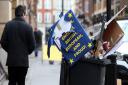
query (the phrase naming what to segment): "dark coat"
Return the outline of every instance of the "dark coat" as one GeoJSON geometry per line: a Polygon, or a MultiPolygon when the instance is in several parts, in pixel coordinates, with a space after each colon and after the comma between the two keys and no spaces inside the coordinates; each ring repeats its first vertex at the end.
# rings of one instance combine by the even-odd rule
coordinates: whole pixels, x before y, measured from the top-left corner
{"type": "Polygon", "coordinates": [[[42,32],[39,30],[35,31],[34,30],[34,34],[36,42],[36,48],[40,48],[42,45],[42,32]]]}
{"type": "Polygon", "coordinates": [[[32,53],[32,52],[35,48],[35,40],[33,31],[31,26],[25,22],[25,20],[19,17],[16,18],[8,22],[5,26],[1,40],[1,44],[2,48],[6,51],[8,55],[7,56],[7,60],[6,65],[9,66],[15,67],[16,66],[28,67],[29,65],[28,55],[32,53]]]}

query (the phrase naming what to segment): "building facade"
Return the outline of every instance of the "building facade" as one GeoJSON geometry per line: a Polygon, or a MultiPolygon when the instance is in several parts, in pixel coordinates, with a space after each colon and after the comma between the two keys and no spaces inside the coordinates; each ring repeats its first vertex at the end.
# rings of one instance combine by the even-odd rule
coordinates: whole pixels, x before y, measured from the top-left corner
{"type": "Polygon", "coordinates": [[[76,5],[74,3],[75,1],[76,0],[39,0],[37,14],[38,28],[39,29],[43,32],[43,44],[47,44],[48,39],[49,35],[48,29],[59,19],[59,16],[62,11],[62,3],[64,7],[63,6],[64,12],[64,13],[70,9],[74,10],[74,7],[72,7],[76,5]],[[61,2],[63,1],[63,3],[61,2]]]}
{"type": "MultiPolygon", "coordinates": [[[[76,10],[78,17],[78,19],[79,17],[81,22],[82,20],[82,24],[86,25],[86,30],[91,31],[89,30],[93,30],[96,31],[98,27],[99,28],[101,27],[102,17],[104,15],[107,22],[107,0],[76,0],[76,10]]],[[[128,4],[128,0],[108,0],[110,1],[110,5],[108,6],[112,6],[111,7],[110,13],[111,11],[110,16],[111,17],[112,17],[124,7],[124,5],[127,5],[128,4]]],[[[128,14],[128,8],[127,8],[119,14],[116,18],[118,19],[119,18],[123,18],[121,17],[126,18],[127,18],[128,14]]]]}
{"type": "MultiPolygon", "coordinates": [[[[107,0],[93,0],[95,1],[93,6],[94,8],[93,18],[95,16],[97,16],[97,18],[101,17],[104,13],[105,16],[107,16],[107,12],[106,14],[107,10],[107,0]]],[[[111,18],[113,16],[118,12],[125,6],[123,5],[127,5],[128,3],[128,1],[126,0],[109,0],[111,1],[110,5],[111,3],[111,18]]],[[[123,16],[121,17],[126,17],[127,15],[126,16],[127,13],[126,12],[127,8],[123,11],[122,12],[117,18],[123,16]]],[[[97,21],[95,22],[98,23],[101,21],[101,20],[97,21]]]]}
{"type": "Polygon", "coordinates": [[[27,18],[28,23],[32,25],[33,29],[37,26],[36,25],[37,21],[36,22],[37,18],[36,20],[36,13],[37,15],[36,10],[37,0],[0,0],[0,11],[1,9],[0,16],[1,16],[0,19],[0,36],[1,38],[2,31],[6,22],[7,22],[15,17],[14,12],[16,6],[21,5],[25,5],[27,8],[27,15],[28,13],[27,18]]]}

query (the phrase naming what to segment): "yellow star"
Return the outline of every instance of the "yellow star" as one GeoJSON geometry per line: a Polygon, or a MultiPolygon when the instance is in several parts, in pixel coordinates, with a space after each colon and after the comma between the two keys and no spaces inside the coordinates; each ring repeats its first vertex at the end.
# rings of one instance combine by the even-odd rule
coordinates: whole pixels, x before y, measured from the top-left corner
{"type": "Polygon", "coordinates": [[[70,30],[74,30],[75,28],[72,26],[70,30]]]}
{"type": "Polygon", "coordinates": [[[68,13],[68,17],[71,18],[72,17],[72,13],[68,13]]]}
{"type": "Polygon", "coordinates": [[[74,61],[71,57],[69,61],[70,63],[71,65],[74,61]]]}
{"type": "Polygon", "coordinates": [[[92,43],[88,43],[88,46],[89,48],[92,47],[92,43]]]}
{"type": "Polygon", "coordinates": [[[69,22],[74,23],[74,21],[72,20],[69,22]]]}

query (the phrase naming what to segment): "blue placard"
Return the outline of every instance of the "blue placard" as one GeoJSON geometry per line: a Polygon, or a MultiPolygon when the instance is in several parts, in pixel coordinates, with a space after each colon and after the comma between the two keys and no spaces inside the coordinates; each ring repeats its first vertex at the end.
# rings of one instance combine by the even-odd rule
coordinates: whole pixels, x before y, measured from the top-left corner
{"type": "Polygon", "coordinates": [[[53,26],[55,27],[54,30],[53,35],[52,35],[55,42],[60,51],[61,51],[64,58],[70,65],[72,65],[82,57],[93,48],[93,45],[91,41],[82,27],[75,16],[71,10],[70,10],[62,17],[61,18],[57,23],[57,24],[53,26]]]}

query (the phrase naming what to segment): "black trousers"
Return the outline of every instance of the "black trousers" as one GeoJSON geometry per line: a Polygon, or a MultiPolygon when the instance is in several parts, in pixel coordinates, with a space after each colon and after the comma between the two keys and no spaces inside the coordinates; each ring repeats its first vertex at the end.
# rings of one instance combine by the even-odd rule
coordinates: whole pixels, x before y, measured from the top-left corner
{"type": "Polygon", "coordinates": [[[25,85],[25,80],[28,69],[28,67],[8,67],[8,74],[9,84],[7,85],[25,85]]]}

